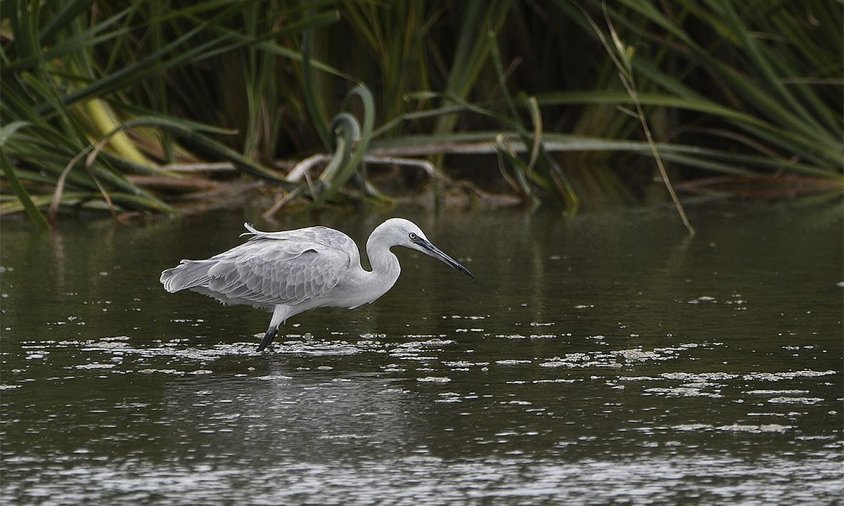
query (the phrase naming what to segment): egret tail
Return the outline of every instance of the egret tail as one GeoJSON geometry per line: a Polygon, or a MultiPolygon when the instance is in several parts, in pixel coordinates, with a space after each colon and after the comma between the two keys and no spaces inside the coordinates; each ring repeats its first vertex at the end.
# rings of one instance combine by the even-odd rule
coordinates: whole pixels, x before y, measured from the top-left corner
{"type": "Polygon", "coordinates": [[[213,263],[206,261],[183,260],[178,266],[164,270],[161,274],[160,280],[166,291],[173,293],[179,291],[196,287],[208,283],[209,279],[208,271],[213,265],[213,263]]]}

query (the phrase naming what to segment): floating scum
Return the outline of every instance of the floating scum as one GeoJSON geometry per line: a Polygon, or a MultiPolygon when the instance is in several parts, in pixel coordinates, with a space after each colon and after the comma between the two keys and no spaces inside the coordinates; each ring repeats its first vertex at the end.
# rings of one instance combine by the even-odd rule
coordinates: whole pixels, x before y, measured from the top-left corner
{"type": "Polygon", "coordinates": [[[367,240],[366,249],[372,271],[362,269],[358,248],[354,241],[344,233],[330,228],[318,226],[278,232],[262,232],[245,223],[250,239],[245,243],[205,260],[182,260],[178,266],[162,271],[160,281],[169,293],[187,289],[210,296],[225,304],[244,304],[272,311],[270,324],[258,348],[259,352],[271,345],[280,325],[290,317],[317,307],[343,307],[351,309],[374,301],[387,292],[396,283],[401,271],[398,259],[389,249],[396,245],[419,251],[439,260],[468,276],[474,277],[468,269],[432,244],[418,226],[406,219],[390,218],[374,229],[367,240]]]}

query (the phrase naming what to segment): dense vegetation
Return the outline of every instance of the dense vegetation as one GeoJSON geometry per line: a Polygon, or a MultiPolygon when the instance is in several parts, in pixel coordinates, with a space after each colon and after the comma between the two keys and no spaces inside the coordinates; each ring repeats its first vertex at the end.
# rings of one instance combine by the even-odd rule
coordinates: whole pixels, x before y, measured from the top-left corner
{"type": "Polygon", "coordinates": [[[285,206],[330,204],[417,193],[461,194],[466,202],[559,202],[573,210],[582,204],[664,199],[682,192],[748,192],[776,196],[808,192],[841,194],[844,164],[842,3],[834,0],[618,0],[321,1],[295,0],[138,0],[118,3],[89,0],[9,0],[2,2],[0,125],[3,175],[1,213],[26,211],[36,223],[79,208],[168,212],[186,205],[213,205],[264,180],[276,200],[267,204],[270,215],[285,206]]]}

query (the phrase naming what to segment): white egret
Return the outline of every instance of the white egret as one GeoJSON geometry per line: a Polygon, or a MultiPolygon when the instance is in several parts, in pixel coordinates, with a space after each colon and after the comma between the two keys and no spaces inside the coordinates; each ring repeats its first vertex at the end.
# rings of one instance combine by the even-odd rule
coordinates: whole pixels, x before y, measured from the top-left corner
{"type": "Polygon", "coordinates": [[[475,277],[465,267],[432,244],[418,226],[406,219],[391,218],[375,228],[366,243],[366,250],[372,270],[362,268],[357,244],[345,234],[330,228],[318,226],[278,232],[262,232],[245,223],[250,239],[245,243],[205,260],[182,260],[179,266],[162,271],[160,281],[166,290],[171,293],[187,289],[213,297],[225,304],[245,304],[273,311],[270,325],[258,348],[260,352],[272,343],[280,325],[292,316],[317,307],[337,307],[354,308],[372,302],[390,290],[398,278],[401,270],[398,259],[389,249],[396,245],[416,250],[438,259],[470,277],[475,277]]]}

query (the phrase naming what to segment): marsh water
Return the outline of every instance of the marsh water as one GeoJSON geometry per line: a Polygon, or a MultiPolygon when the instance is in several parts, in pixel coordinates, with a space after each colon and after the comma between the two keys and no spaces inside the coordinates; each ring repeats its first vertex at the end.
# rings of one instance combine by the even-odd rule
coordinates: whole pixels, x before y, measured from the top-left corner
{"type": "Polygon", "coordinates": [[[262,228],[292,228],[318,223],[344,230],[361,245],[370,230],[389,214],[416,220],[432,241],[474,271],[474,281],[416,252],[397,251],[404,270],[395,288],[375,303],[354,310],[322,309],[289,320],[274,353],[254,353],[270,315],[247,307],[224,307],[199,293],[165,293],[158,282],[159,272],[185,258],[204,258],[239,243],[244,214],[220,212],[136,225],[65,219],[56,234],[35,234],[23,221],[2,223],[0,416],[3,504],[239,504],[648,503],[835,503],[843,498],[842,307],[842,205],[717,203],[689,206],[698,235],[688,238],[671,209],[626,210],[565,217],[556,212],[429,212],[396,208],[385,214],[299,214],[262,228]]]}

